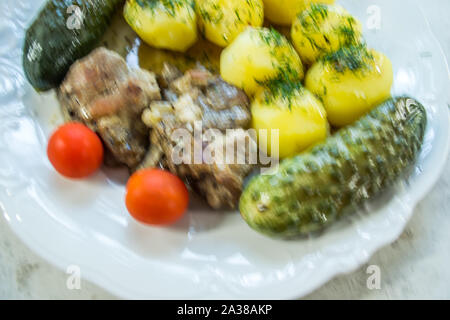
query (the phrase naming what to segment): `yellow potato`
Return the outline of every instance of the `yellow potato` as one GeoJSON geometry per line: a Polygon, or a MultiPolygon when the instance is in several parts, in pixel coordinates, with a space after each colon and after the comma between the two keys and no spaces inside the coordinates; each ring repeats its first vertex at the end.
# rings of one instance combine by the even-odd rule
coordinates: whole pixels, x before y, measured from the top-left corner
{"type": "Polygon", "coordinates": [[[184,52],[196,42],[197,38],[197,18],[195,13],[193,0],[170,0],[148,1],[128,0],[124,8],[124,16],[127,22],[140,37],[149,45],[158,48],[167,49],[175,51],[184,52]]]}
{"type": "Polygon", "coordinates": [[[325,139],[328,133],[328,124],[325,110],[320,100],[302,86],[300,82],[294,83],[292,82],[288,83],[276,83],[261,91],[256,95],[251,105],[252,119],[252,127],[258,132],[260,147],[262,143],[262,150],[267,150],[267,154],[276,153],[277,148],[279,151],[279,157],[284,158],[296,155],[311,146],[325,139]],[[279,140],[272,141],[271,129],[279,129],[279,140]],[[267,139],[263,139],[259,129],[267,130],[267,139]]]}
{"type": "Polygon", "coordinates": [[[292,26],[291,37],[294,45],[301,58],[303,63],[310,65],[316,61],[320,56],[337,51],[340,47],[356,44],[359,42],[362,36],[362,24],[340,6],[335,5],[313,4],[295,18],[292,26]]]}
{"type": "Polygon", "coordinates": [[[348,125],[359,119],[363,115],[382,102],[390,97],[390,91],[393,81],[393,72],[392,65],[389,59],[383,54],[374,50],[369,50],[363,45],[356,46],[346,47],[342,48],[335,53],[322,58],[311,67],[306,75],[305,84],[308,89],[321,98],[327,111],[328,118],[331,124],[337,127],[348,125]]]}
{"type": "Polygon", "coordinates": [[[318,3],[333,4],[335,0],[263,0],[264,3],[265,15],[267,19],[276,24],[283,25],[291,25],[296,15],[306,8],[310,3],[318,3]]]}
{"type": "Polygon", "coordinates": [[[221,75],[224,80],[245,90],[250,95],[254,94],[261,85],[266,81],[276,77],[281,73],[287,74],[293,79],[301,80],[304,76],[303,66],[300,58],[295,50],[286,38],[273,29],[249,27],[237,37],[233,43],[222,51],[220,65],[221,75]]]}
{"type": "Polygon", "coordinates": [[[196,9],[199,21],[200,29],[208,40],[220,46],[225,47],[231,43],[247,26],[262,27],[264,20],[264,12],[262,0],[196,0],[196,9]]]}

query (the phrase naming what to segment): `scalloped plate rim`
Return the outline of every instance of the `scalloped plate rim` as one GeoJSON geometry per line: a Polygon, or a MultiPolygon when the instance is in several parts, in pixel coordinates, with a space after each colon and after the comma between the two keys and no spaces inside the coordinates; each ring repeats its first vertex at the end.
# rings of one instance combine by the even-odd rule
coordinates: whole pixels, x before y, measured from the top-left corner
{"type": "MultiPolygon", "coordinates": [[[[390,234],[377,241],[372,241],[359,251],[353,253],[352,257],[349,257],[349,262],[344,265],[333,265],[334,269],[329,271],[327,275],[322,277],[316,277],[315,281],[310,281],[307,287],[301,287],[301,283],[296,283],[295,279],[291,280],[289,286],[285,285],[283,289],[284,294],[278,292],[275,296],[271,294],[262,293],[260,298],[291,299],[308,294],[339,274],[351,272],[370,259],[370,258],[377,250],[394,241],[398,238],[412,215],[415,207],[426,195],[431,189],[437,181],[446,163],[450,143],[449,128],[450,117],[448,109],[440,110],[447,116],[439,121],[447,135],[447,139],[444,147],[443,154],[433,172],[429,172],[425,187],[423,186],[414,185],[409,191],[407,195],[414,194],[413,198],[408,200],[412,201],[409,208],[403,212],[404,220],[403,224],[396,225],[395,230],[391,230],[390,234]]],[[[41,246],[35,235],[27,234],[25,229],[20,228],[17,221],[12,222],[2,217],[7,223],[15,234],[33,251],[63,271],[68,264],[68,260],[59,252],[54,248],[49,248],[41,246]]],[[[83,266],[83,278],[96,284],[119,297],[128,298],[136,298],[136,292],[117,281],[88,266],[83,266]]],[[[0,206],[5,212],[12,213],[18,208],[9,209],[9,205],[0,201],[0,206]]],[[[441,47],[439,43],[430,29],[429,33],[433,35],[434,41],[441,47]]],[[[446,60],[441,48],[440,54],[444,60],[446,60]]],[[[82,239],[74,239],[73,242],[80,241],[82,244],[82,239]]],[[[157,298],[154,294],[148,294],[153,298],[157,298]]]]}

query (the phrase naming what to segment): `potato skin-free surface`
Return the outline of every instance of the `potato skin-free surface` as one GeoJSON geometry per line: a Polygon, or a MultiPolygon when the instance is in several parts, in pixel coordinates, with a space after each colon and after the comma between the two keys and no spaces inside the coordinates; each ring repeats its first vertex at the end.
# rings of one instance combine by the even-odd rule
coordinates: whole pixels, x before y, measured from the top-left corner
{"type": "Polygon", "coordinates": [[[300,86],[290,92],[273,95],[268,89],[262,91],[257,94],[251,106],[252,118],[252,126],[258,133],[261,128],[267,130],[267,137],[266,146],[267,154],[274,155],[278,149],[280,159],[296,155],[312,145],[323,140],[327,137],[328,129],[328,124],[326,116],[326,112],[321,102],[314,95],[304,88],[300,86]],[[279,130],[279,140],[271,141],[271,129],[279,130]],[[275,141],[275,145],[271,144],[275,141]]]}
{"type": "Polygon", "coordinates": [[[291,37],[294,45],[301,58],[303,63],[310,65],[316,61],[321,56],[325,54],[337,51],[341,47],[358,43],[362,36],[362,27],[361,23],[340,6],[336,5],[313,4],[295,18],[292,26],[291,37]]]}
{"type": "Polygon", "coordinates": [[[264,0],[265,15],[268,20],[276,24],[286,26],[291,25],[296,15],[306,8],[310,3],[318,3],[333,4],[335,0],[264,0]]]}
{"type": "Polygon", "coordinates": [[[200,29],[208,40],[222,47],[227,47],[247,26],[262,27],[264,20],[264,12],[262,0],[196,0],[196,10],[198,17],[200,29]]]}
{"type": "Polygon", "coordinates": [[[197,17],[194,8],[194,4],[193,0],[176,0],[144,1],[128,0],[124,8],[124,16],[127,22],[140,37],[148,44],[153,47],[171,50],[175,51],[184,52],[196,42],[197,38],[197,17]]]}
{"type": "Polygon", "coordinates": [[[392,65],[389,59],[383,54],[374,50],[361,49],[363,53],[356,47],[340,49],[337,53],[320,60],[309,69],[305,79],[305,85],[307,89],[321,98],[326,109],[329,122],[334,126],[341,127],[353,123],[370,110],[390,97],[390,92],[393,81],[393,72],[392,65]]]}
{"type": "Polygon", "coordinates": [[[222,52],[220,64],[221,74],[224,80],[236,86],[245,90],[247,94],[252,95],[261,87],[260,83],[275,77],[281,73],[289,73],[294,78],[299,80],[303,79],[304,75],[303,66],[300,58],[295,50],[285,37],[280,34],[273,29],[249,27],[237,37],[233,43],[222,52]]]}

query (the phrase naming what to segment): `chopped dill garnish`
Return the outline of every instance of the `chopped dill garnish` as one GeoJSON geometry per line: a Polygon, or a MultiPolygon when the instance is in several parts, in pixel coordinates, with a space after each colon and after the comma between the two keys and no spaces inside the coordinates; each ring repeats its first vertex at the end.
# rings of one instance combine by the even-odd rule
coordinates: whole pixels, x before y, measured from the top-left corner
{"type": "MultiPolygon", "coordinates": [[[[333,38],[337,36],[340,46],[347,46],[357,44],[360,39],[360,35],[355,28],[357,24],[356,19],[350,15],[345,13],[343,14],[339,13],[337,21],[330,21],[332,30],[326,31],[322,30],[324,23],[331,13],[328,6],[324,4],[313,4],[309,9],[301,13],[298,17],[300,24],[301,31],[306,39],[310,42],[311,47],[320,51],[328,51],[327,45],[331,45],[331,41],[329,37],[333,38]],[[321,45],[319,44],[318,39],[323,40],[321,45]]],[[[296,27],[298,31],[299,26],[296,27]]]]}
{"type": "Polygon", "coordinates": [[[322,58],[323,61],[332,65],[337,72],[343,72],[346,70],[354,71],[367,69],[374,58],[367,48],[366,44],[359,44],[357,45],[343,47],[334,53],[327,55],[322,58]]]}
{"type": "Polygon", "coordinates": [[[271,29],[261,30],[263,31],[259,32],[261,39],[267,44],[273,46],[280,46],[285,44],[285,39],[277,30],[272,27],[271,29]]]}
{"type": "Polygon", "coordinates": [[[285,79],[278,77],[279,78],[272,79],[266,82],[266,87],[268,91],[265,95],[264,99],[267,104],[271,103],[274,99],[281,98],[286,100],[288,103],[289,110],[292,106],[292,100],[295,96],[295,95],[303,90],[303,86],[301,81],[292,79],[285,79]]]}
{"type": "Polygon", "coordinates": [[[264,97],[265,103],[269,104],[280,97],[288,102],[289,110],[292,106],[292,101],[296,94],[303,90],[303,86],[300,80],[298,73],[294,70],[288,65],[285,65],[281,70],[281,67],[277,76],[273,78],[267,79],[263,81],[257,81],[257,83],[265,88],[265,95],[264,97]]]}
{"type": "Polygon", "coordinates": [[[219,5],[215,3],[211,5],[210,10],[201,7],[197,7],[197,9],[199,13],[203,20],[209,22],[213,24],[217,24],[223,20],[225,16],[224,12],[223,11],[219,5]]]}
{"type": "Polygon", "coordinates": [[[186,5],[188,5],[192,7],[194,7],[194,2],[191,0],[136,0],[136,3],[143,8],[147,9],[154,10],[158,7],[162,6],[167,13],[172,16],[175,16],[176,12],[177,9],[186,5]]]}
{"type": "Polygon", "coordinates": [[[240,14],[238,9],[235,9],[235,14],[239,22],[240,20],[241,22],[241,19],[240,14]]]}
{"type": "Polygon", "coordinates": [[[355,31],[355,26],[357,23],[354,17],[349,17],[346,19],[346,23],[342,25],[338,28],[338,32],[342,43],[340,44],[343,46],[347,46],[358,43],[360,35],[355,31]]]}
{"type": "Polygon", "coordinates": [[[320,17],[323,19],[327,17],[328,15],[328,7],[326,4],[314,3],[311,5],[310,16],[311,16],[315,18],[320,17]]]}
{"type": "Polygon", "coordinates": [[[312,4],[310,8],[310,9],[300,13],[299,16],[300,21],[303,28],[307,30],[311,29],[315,30],[319,30],[320,29],[319,25],[320,21],[322,21],[328,17],[328,6],[324,4],[312,4]]]}

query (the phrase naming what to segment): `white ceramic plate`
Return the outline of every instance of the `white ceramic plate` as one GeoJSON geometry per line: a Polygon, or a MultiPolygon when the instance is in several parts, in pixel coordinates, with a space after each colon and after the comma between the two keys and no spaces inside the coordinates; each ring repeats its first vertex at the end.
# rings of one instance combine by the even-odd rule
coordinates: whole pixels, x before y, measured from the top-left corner
{"type": "Polygon", "coordinates": [[[387,53],[395,67],[395,79],[394,94],[411,94],[426,105],[429,119],[425,145],[412,176],[367,206],[365,210],[338,224],[321,237],[295,241],[272,240],[253,231],[243,222],[238,214],[210,212],[194,204],[184,220],[172,228],[153,228],[140,225],[130,218],[124,206],[124,182],[126,177],[122,172],[104,171],[91,179],[78,182],[68,181],[57,175],[48,163],[45,153],[46,137],[60,120],[53,94],[37,95],[24,80],[20,60],[24,30],[41,5],[43,1],[19,0],[1,0],[0,7],[0,203],[4,218],[17,235],[32,249],[55,265],[65,270],[70,265],[80,266],[83,277],[124,298],[244,298],[296,298],[309,293],[338,274],[350,272],[368,260],[377,249],[393,241],[399,236],[418,202],[428,192],[439,176],[446,160],[449,142],[448,90],[450,86],[448,68],[443,53],[421,12],[419,3],[414,1],[358,0],[340,1],[343,5],[364,22],[380,8],[381,18],[381,30],[365,30],[366,38],[370,45],[387,53]]]}

